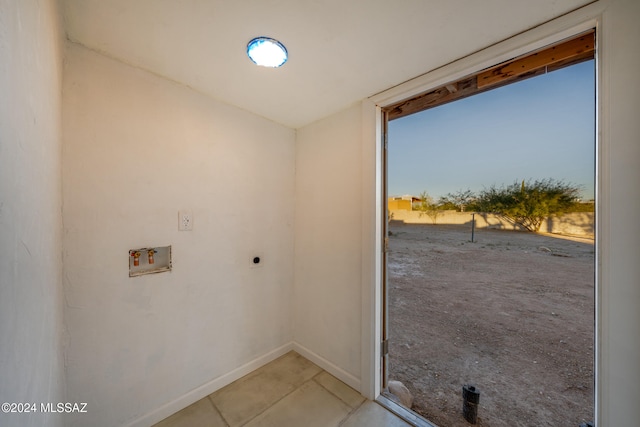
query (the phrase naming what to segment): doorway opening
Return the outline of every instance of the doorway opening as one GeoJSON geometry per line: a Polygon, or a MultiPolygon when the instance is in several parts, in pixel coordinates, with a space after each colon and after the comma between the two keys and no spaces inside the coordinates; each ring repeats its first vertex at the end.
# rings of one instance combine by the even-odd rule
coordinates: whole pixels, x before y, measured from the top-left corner
{"type": "Polygon", "coordinates": [[[475,422],[480,426],[579,425],[593,419],[594,395],[595,225],[595,88],[594,31],[578,36],[387,107],[386,206],[388,213],[383,316],[383,395],[403,405],[414,424],[465,425],[463,386],[475,386],[479,397],[475,422]],[[539,196],[551,188],[567,190],[573,204],[555,214],[516,213],[496,207],[496,203],[508,204],[504,197],[539,198],[538,203],[550,204],[539,196]],[[414,400],[401,400],[403,389],[395,381],[401,382],[414,400]],[[545,220],[533,225],[525,220],[537,216],[545,220]],[[504,196],[492,205],[488,201],[490,195],[504,196]]]}

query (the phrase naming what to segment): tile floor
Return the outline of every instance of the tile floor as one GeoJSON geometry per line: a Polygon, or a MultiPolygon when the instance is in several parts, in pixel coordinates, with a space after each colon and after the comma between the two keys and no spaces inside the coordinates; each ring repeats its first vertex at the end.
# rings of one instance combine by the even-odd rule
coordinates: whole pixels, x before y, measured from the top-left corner
{"type": "Polygon", "coordinates": [[[367,400],[354,390],[295,352],[290,352],[285,355],[158,423],[154,427],[316,427],[410,427],[410,425],[375,402],[367,400]]]}

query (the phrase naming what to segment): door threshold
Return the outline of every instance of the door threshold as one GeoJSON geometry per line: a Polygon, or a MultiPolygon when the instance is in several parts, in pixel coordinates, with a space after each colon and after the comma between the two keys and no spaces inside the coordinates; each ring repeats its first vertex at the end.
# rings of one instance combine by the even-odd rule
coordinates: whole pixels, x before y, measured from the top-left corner
{"type": "Polygon", "coordinates": [[[411,410],[397,403],[381,394],[376,398],[376,402],[388,410],[401,418],[415,427],[438,427],[438,426],[430,422],[423,417],[411,410]]]}

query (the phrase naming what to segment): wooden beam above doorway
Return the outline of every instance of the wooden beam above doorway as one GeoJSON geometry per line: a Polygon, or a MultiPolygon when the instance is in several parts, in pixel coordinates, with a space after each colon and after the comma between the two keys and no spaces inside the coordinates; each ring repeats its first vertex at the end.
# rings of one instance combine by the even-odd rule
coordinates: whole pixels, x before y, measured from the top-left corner
{"type": "Polygon", "coordinates": [[[505,62],[454,82],[449,83],[433,90],[416,96],[385,108],[388,115],[388,120],[392,120],[499,87],[549,72],[594,58],[595,52],[595,31],[591,30],[571,39],[505,62]]]}
{"type": "Polygon", "coordinates": [[[576,63],[585,59],[589,59],[594,56],[595,46],[594,31],[560,44],[549,47],[521,58],[512,60],[494,67],[482,72],[477,75],[477,85],[479,89],[505,82],[524,74],[558,64],[576,63]]]}

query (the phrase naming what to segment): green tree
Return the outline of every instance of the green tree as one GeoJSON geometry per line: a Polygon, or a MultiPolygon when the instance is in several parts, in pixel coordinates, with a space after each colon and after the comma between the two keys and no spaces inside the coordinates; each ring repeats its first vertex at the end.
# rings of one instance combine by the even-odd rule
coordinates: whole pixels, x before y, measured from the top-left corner
{"type": "Polygon", "coordinates": [[[573,209],[577,202],[579,187],[552,179],[516,182],[510,185],[499,187],[493,186],[482,191],[476,203],[478,210],[482,212],[498,214],[525,228],[530,231],[538,232],[542,222],[545,218],[554,215],[561,215],[573,209]]]}
{"type": "Polygon", "coordinates": [[[433,198],[424,190],[420,195],[420,201],[414,204],[413,209],[420,212],[420,216],[425,215],[429,216],[434,224],[437,224],[437,219],[443,212],[435,202],[433,198]]]}
{"type": "Polygon", "coordinates": [[[443,208],[449,209],[453,208],[460,212],[464,212],[466,208],[470,206],[475,200],[476,196],[470,189],[464,190],[461,189],[454,193],[449,193],[446,195],[441,197],[439,201],[439,205],[443,208]]]}

